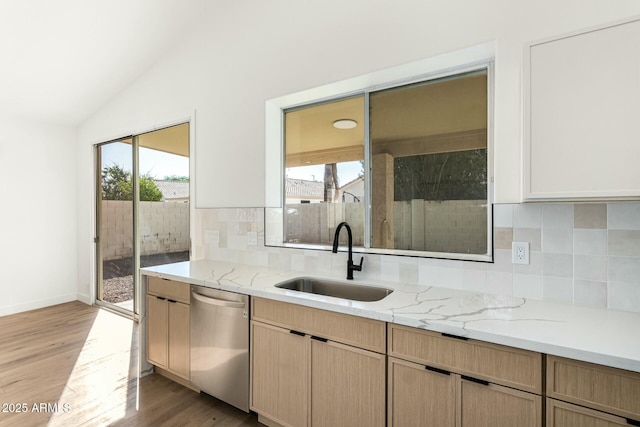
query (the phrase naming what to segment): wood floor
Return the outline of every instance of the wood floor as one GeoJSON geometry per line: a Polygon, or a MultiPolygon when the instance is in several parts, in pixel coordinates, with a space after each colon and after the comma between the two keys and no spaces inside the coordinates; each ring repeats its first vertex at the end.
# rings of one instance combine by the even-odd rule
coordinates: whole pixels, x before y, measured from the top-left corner
{"type": "Polygon", "coordinates": [[[138,331],[135,322],[105,310],[78,302],[73,302],[0,318],[0,426],[215,426],[219,427],[260,426],[256,414],[248,414],[208,396],[196,393],[157,374],[146,376],[138,381],[137,374],[138,331]]]}

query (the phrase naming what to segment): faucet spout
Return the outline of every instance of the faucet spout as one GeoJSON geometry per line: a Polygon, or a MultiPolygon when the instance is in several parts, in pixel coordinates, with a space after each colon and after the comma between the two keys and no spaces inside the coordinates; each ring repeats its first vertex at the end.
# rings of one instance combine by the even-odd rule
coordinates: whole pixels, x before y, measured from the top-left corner
{"type": "Polygon", "coordinates": [[[361,271],[362,269],[363,258],[362,256],[359,265],[355,265],[353,262],[352,251],[353,240],[351,228],[347,222],[342,222],[337,225],[334,235],[333,246],[332,252],[337,254],[338,250],[339,240],[339,235],[342,228],[346,228],[348,236],[348,250],[347,273],[347,279],[352,281],[353,277],[353,271],[361,271]]]}

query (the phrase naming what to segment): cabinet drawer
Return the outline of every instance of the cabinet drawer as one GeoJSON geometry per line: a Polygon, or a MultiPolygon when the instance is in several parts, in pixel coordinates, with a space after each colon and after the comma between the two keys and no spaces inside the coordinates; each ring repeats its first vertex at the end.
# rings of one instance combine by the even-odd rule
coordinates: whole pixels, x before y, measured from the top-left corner
{"type": "Polygon", "coordinates": [[[147,276],[147,293],[164,297],[170,299],[188,304],[190,303],[190,285],[186,283],[155,277],[147,276]]]}
{"type": "Polygon", "coordinates": [[[482,384],[462,378],[458,383],[458,397],[457,401],[458,411],[458,421],[457,426],[464,427],[541,427],[543,414],[542,407],[542,397],[537,395],[494,384],[482,384]]]}
{"type": "Polygon", "coordinates": [[[439,368],[480,379],[534,393],[542,394],[542,357],[540,353],[477,341],[446,337],[438,333],[393,324],[389,324],[389,332],[388,355],[439,368]]]}
{"type": "Polygon", "coordinates": [[[547,396],[600,410],[636,420],[640,420],[640,374],[619,369],[547,355],[547,396]]]}
{"type": "Polygon", "coordinates": [[[630,425],[625,418],[619,417],[579,406],[547,398],[546,403],[546,417],[547,427],[573,427],[577,426],[586,427],[605,427],[626,426],[630,425]]]}
{"type": "Polygon", "coordinates": [[[296,330],[313,335],[381,353],[385,353],[386,343],[385,323],[380,321],[307,307],[294,304],[259,298],[254,298],[252,304],[252,319],[282,327],[296,330]]]}

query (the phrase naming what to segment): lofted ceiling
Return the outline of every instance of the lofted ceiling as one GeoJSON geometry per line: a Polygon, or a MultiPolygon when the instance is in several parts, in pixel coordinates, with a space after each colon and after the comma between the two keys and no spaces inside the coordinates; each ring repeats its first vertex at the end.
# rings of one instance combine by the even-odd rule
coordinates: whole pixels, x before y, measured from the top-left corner
{"type": "Polygon", "coordinates": [[[36,120],[73,126],[78,125],[148,69],[201,22],[213,1],[206,0],[0,0],[0,110],[0,114],[26,117],[36,120]]]}

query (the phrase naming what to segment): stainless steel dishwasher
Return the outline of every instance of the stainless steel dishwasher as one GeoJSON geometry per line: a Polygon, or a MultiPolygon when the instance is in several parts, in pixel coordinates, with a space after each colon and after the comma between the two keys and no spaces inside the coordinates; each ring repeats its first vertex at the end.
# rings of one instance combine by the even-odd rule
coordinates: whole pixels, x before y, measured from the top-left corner
{"type": "Polygon", "coordinates": [[[191,348],[190,357],[191,382],[202,391],[249,413],[249,296],[241,294],[191,285],[190,344],[191,348]]]}

